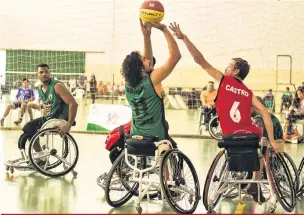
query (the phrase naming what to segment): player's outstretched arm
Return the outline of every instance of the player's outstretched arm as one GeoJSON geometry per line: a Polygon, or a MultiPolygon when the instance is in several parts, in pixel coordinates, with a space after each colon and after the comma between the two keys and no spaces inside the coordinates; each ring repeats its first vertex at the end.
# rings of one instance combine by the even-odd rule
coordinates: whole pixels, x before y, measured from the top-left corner
{"type": "Polygon", "coordinates": [[[169,27],[174,33],[173,35],[177,37],[179,39],[183,40],[188,50],[194,59],[194,61],[198,64],[211,76],[215,79],[215,80],[220,81],[223,75],[223,73],[215,68],[205,60],[204,56],[201,53],[189,39],[180,29],[179,24],[176,24],[174,21],[174,24],[172,23],[171,22],[169,27]]]}
{"type": "Polygon", "coordinates": [[[174,38],[168,29],[166,25],[159,23],[151,23],[152,27],[156,28],[162,31],[167,41],[169,52],[169,57],[165,63],[160,67],[154,70],[151,74],[151,80],[153,84],[153,85],[157,85],[161,83],[173,70],[181,58],[181,54],[179,50],[178,46],[174,38]]]}
{"type": "Polygon", "coordinates": [[[151,29],[152,27],[150,23],[143,23],[141,19],[140,18],[140,23],[141,29],[144,39],[144,45],[143,56],[151,62],[153,62],[153,54],[151,38],[151,29]]]}

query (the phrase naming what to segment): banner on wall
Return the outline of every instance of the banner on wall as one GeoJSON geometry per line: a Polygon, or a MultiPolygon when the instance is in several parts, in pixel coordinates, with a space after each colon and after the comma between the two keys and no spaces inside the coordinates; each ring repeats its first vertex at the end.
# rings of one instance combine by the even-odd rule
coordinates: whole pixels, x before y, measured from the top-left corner
{"type": "Polygon", "coordinates": [[[132,113],[130,107],[123,105],[100,104],[99,104],[91,104],[89,110],[87,125],[87,131],[110,131],[117,127],[121,125],[129,122],[132,118],[132,113]]]}

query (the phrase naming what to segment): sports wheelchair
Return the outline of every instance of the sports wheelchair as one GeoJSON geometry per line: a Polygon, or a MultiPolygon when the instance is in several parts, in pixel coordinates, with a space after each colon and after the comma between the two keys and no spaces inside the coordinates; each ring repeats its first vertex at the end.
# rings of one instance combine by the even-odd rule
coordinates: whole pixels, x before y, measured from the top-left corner
{"type": "MultiPolygon", "coordinates": [[[[78,161],[79,153],[78,147],[76,142],[74,138],[68,133],[63,136],[60,135],[58,128],[61,124],[68,123],[64,120],[56,119],[51,119],[44,123],[37,133],[31,138],[28,148],[28,155],[26,152],[26,144],[23,145],[19,144],[18,147],[21,153],[21,158],[16,159],[5,162],[6,170],[13,174],[15,169],[21,171],[37,171],[43,175],[53,178],[63,176],[71,172],[75,178],[77,175],[77,173],[74,169],[78,161]]],[[[74,122],[73,127],[76,123],[74,122]]]]}
{"type": "Polygon", "coordinates": [[[304,156],[301,161],[298,169],[299,183],[299,189],[297,195],[299,197],[303,195],[304,191],[304,168],[303,170],[304,166],[304,156]]]}
{"type": "Polygon", "coordinates": [[[295,183],[289,170],[285,159],[281,153],[275,153],[273,149],[269,146],[267,146],[267,138],[262,138],[261,142],[263,146],[259,146],[258,135],[252,134],[235,134],[231,135],[223,136],[223,140],[218,143],[219,148],[224,148],[224,150],[220,151],[215,158],[210,168],[205,182],[203,194],[203,204],[208,212],[212,212],[218,203],[221,197],[233,199],[234,198],[239,197],[240,203],[244,204],[246,197],[251,196],[245,188],[250,184],[257,184],[257,196],[259,204],[262,203],[260,198],[261,191],[265,196],[265,202],[269,200],[270,202],[270,211],[272,214],[275,210],[277,201],[279,201],[282,206],[286,211],[291,212],[293,211],[296,205],[296,192],[295,183]],[[263,159],[264,167],[261,180],[253,180],[252,177],[253,172],[260,170],[260,159],[263,159]],[[245,193],[245,197],[241,195],[245,193]]]}
{"type": "Polygon", "coordinates": [[[216,116],[217,116],[215,107],[211,108],[208,112],[204,112],[204,108],[202,105],[199,109],[200,114],[199,117],[199,125],[198,127],[200,136],[202,134],[204,126],[207,129],[205,130],[209,130],[209,123],[212,118],[216,116]],[[206,117],[209,115],[210,116],[208,121],[207,122],[206,117]]]}
{"type": "Polygon", "coordinates": [[[127,135],[124,150],[115,161],[108,174],[105,184],[105,192],[107,203],[113,207],[120,207],[134,196],[137,196],[136,203],[136,209],[139,214],[142,213],[141,201],[144,198],[150,202],[151,198],[158,196],[158,200],[162,200],[163,204],[165,199],[173,210],[177,213],[193,213],[196,209],[201,198],[199,180],[195,169],[189,158],[179,150],[173,148],[171,142],[167,140],[157,141],[157,137],[135,136],[127,135]],[[112,196],[118,193],[118,197],[112,196]]]}

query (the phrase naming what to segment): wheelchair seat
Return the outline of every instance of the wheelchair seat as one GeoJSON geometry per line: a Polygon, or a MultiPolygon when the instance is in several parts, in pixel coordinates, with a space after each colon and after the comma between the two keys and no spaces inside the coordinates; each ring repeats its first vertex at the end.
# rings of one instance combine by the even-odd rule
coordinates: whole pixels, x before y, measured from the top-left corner
{"type": "Polygon", "coordinates": [[[228,165],[228,170],[231,171],[241,172],[243,171],[247,172],[258,171],[260,167],[259,162],[259,158],[257,150],[259,147],[259,136],[256,134],[234,134],[230,135],[223,136],[223,141],[218,142],[218,147],[223,148],[227,151],[228,165]]]}
{"type": "Polygon", "coordinates": [[[156,147],[154,143],[158,139],[157,137],[149,136],[131,135],[127,135],[126,138],[126,145],[127,153],[132,155],[141,156],[155,156],[155,153],[156,147]]]}

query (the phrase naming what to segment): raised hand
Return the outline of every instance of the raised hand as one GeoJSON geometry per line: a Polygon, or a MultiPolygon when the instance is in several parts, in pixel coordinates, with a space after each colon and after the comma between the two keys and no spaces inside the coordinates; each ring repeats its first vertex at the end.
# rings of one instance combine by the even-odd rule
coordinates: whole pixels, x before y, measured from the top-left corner
{"type": "Polygon", "coordinates": [[[173,25],[173,23],[170,23],[169,28],[174,32],[173,35],[177,37],[179,39],[184,39],[185,36],[180,29],[179,24],[176,24],[175,21],[173,25]]]}
{"type": "Polygon", "coordinates": [[[152,27],[150,23],[143,23],[141,19],[140,20],[140,24],[142,32],[144,36],[150,36],[151,34],[151,29],[152,27]]]}
{"type": "Polygon", "coordinates": [[[159,30],[163,31],[168,27],[166,25],[158,22],[152,22],[150,23],[152,27],[159,29],[159,30]]]}

